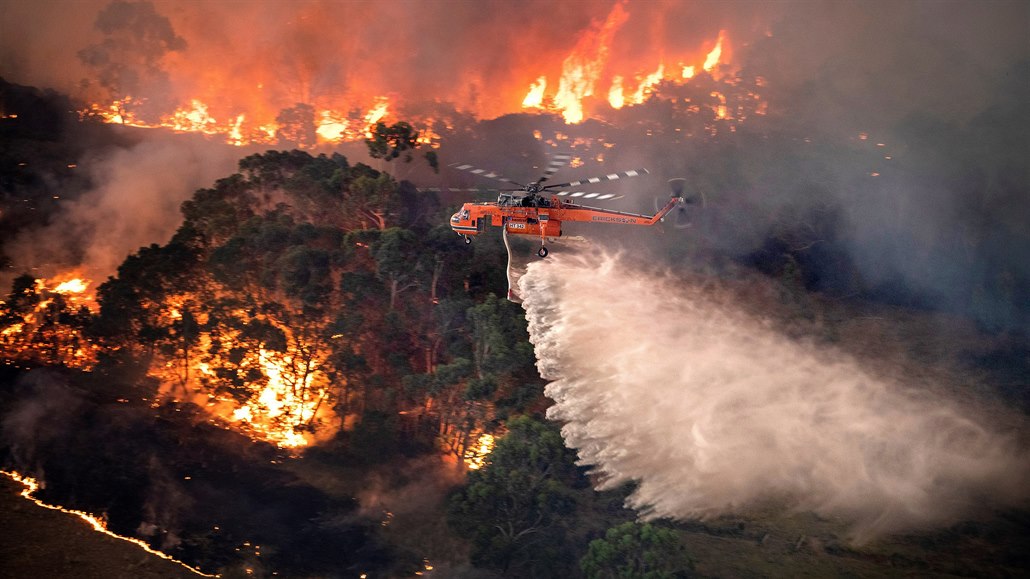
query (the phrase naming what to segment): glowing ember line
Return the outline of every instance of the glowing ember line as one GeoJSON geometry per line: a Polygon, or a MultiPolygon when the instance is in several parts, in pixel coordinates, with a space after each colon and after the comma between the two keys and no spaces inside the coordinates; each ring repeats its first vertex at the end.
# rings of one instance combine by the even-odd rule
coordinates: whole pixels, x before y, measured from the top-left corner
{"type": "MultiPolygon", "coordinates": [[[[116,123],[141,128],[164,128],[179,132],[188,132],[223,136],[227,143],[238,146],[254,144],[275,144],[279,142],[280,123],[271,121],[263,122],[250,118],[243,112],[233,112],[228,115],[217,116],[206,103],[198,99],[191,99],[189,105],[180,107],[172,113],[162,116],[159,122],[146,122],[136,118],[129,109],[142,104],[144,100],[127,97],[107,105],[93,104],[79,113],[81,117],[96,117],[108,123],[116,123]]],[[[317,114],[316,131],[320,142],[328,143],[358,140],[369,137],[376,124],[388,116],[390,103],[387,97],[380,96],[375,99],[370,109],[360,118],[350,119],[344,114],[332,109],[320,109],[317,114]]]]}
{"type": "Polygon", "coordinates": [[[21,475],[17,472],[0,470],[0,473],[21,484],[25,487],[20,494],[23,498],[31,501],[41,507],[48,509],[75,515],[90,524],[94,530],[114,538],[133,544],[154,555],[177,564],[202,577],[221,577],[216,574],[207,574],[160,551],[153,549],[145,542],[139,539],[119,535],[107,529],[107,524],[103,519],[86,512],[45,503],[33,496],[40,486],[36,480],[30,477],[21,475]]]}

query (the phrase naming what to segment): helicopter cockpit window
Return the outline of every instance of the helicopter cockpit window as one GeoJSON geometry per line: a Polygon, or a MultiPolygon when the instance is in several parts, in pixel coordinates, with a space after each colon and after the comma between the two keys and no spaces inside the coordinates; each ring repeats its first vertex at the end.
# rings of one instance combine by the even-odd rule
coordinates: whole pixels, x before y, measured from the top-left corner
{"type": "Polygon", "coordinates": [[[469,218],[470,214],[469,210],[463,210],[461,213],[461,219],[464,220],[469,218]]]}

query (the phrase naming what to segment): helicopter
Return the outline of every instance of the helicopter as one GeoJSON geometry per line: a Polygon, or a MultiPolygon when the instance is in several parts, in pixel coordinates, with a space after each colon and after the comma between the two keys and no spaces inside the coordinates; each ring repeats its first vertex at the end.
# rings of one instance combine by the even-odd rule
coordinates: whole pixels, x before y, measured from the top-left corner
{"type": "MultiPolygon", "coordinates": [[[[564,198],[607,200],[620,197],[615,195],[565,190],[569,188],[649,174],[648,170],[643,168],[580,180],[548,185],[543,184],[554,174],[571,160],[571,155],[555,154],[540,179],[524,185],[496,173],[465,164],[452,164],[453,168],[511,185],[517,188],[498,190],[497,200],[493,202],[466,202],[450,219],[450,227],[468,244],[488,226],[502,226],[504,234],[539,236],[541,245],[536,254],[542,259],[548,255],[547,240],[562,236],[562,222],[586,222],[600,224],[614,224],[650,226],[660,222],[675,208],[682,210],[687,202],[683,196],[684,179],[671,179],[672,194],[667,203],[652,216],[580,205],[564,198]]],[[[469,189],[445,189],[451,191],[466,191],[469,189]]]]}

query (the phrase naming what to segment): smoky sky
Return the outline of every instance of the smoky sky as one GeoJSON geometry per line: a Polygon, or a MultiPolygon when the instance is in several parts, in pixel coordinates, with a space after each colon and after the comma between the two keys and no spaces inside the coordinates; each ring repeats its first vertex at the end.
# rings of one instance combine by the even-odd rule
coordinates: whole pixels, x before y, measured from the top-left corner
{"type": "Polygon", "coordinates": [[[142,246],[167,242],[181,222],[179,207],[196,189],[212,184],[215,180],[232,172],[238,152],[229,147],[200,138],[155,134],[152,138],[131,146],[106,149],[102,158],[90,158],[80,162],[89,173],[94,186],[83,192],[79,198],[64,204],[45,227],[20,231],[7,248],[15,267],[12,272],[28,271],[35,267],[40,275],[48,276],[70,267],[81,269],[80,273],[96,284],[113,274],[124,259],[142,246]]]}

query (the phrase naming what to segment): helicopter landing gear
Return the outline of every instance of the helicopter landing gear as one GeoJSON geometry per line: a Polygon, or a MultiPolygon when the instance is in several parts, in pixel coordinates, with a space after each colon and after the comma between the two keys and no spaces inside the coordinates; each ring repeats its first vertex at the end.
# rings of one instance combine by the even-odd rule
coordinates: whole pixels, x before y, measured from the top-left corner
{"type": "Polygon", "coordinates": [[[462,236],[465,244],[468,245],[472,243],[472,241],[471,237],[467,235],[464,235],[462,236]]]}
{"type": "Polygon", "coordinates": [[[537,254],[540,258],[544,258],[549,254],[548,250],[545,246],[541,246],[537,253],[537,254]]]}

